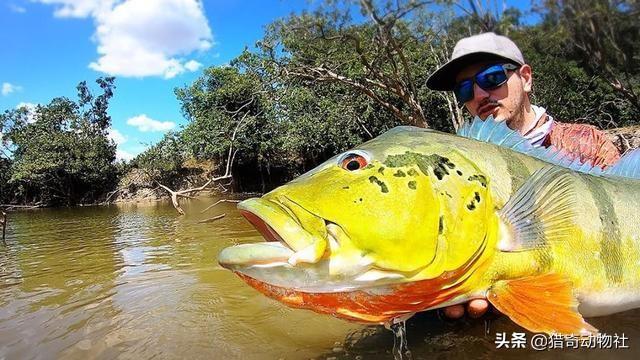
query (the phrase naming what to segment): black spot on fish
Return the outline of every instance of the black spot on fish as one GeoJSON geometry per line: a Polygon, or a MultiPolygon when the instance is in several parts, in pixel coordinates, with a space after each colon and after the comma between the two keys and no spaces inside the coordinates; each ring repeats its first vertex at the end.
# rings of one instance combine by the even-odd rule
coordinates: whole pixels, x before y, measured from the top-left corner
{"type": "Polygon", "coordinates": [[[349,189],[349,186],[345,186],[343,187],[341,188],[343,189],[349,189]]]}
{"type": "Polygon", "coordinates": [[[404,177],[406,176],[405,172],[399,169],[399,171],[398,169],[394,175],[396,177],[404,177]]]}
{"type": "Polygon", "coordinates": [[[450,194],[446,191],[445,190],[445,195],[449,197],[450,198],[452,198],[452,195],[450,194]]]}
{"type": "MultiPolygon", "coordinates": [[[[383,163],[389,167],[411,166],[415,164],[424,175],[429,175],[429,170],[431,170],[438,179],[441,180],[447,175],[449,175],[449,170],[455,168],[455,165],[447,158],[436,154],[426,155],[408,151],[403,154],[388,156],[383,163]]],[[[410,169],[409,175],[414,176],[410,169]]]]}
{"type": "Polygon", "coordinates": [[[474,210],[476,207],[476,206],[480,201],[481,200],[480,195],[478,192],[474,192],[474,196],[471,200],[469,204],[467,204],[467,208],[470,210],[474,210]]]}
{"type": "Polygon", "coordinates": [[[460,170],[456,170],[456,173],[460,176],[464,175],[463,174],[460,170]]]}
{"type": "Polygon", "coordinates": [[[412,168],[413,169],[408,170],[407,174],[411,176],[417,176],[418,174],[418,172],[416,170],[412,168]]]}
{"type": "Polygon", "coordinates": [[[359,198],[359,201],[362,202],[364,200],[361,198],[359,198]]]}
{"type": "Polygon", "coordinates": [[[442,234],[443,232],[444,225],[443,223],[444,219],[443,221],[443,217],[442,214],[439,218],[439,223],[438,234],[442,234]]]}
{"type": "Polygon", "coordinates": [[[378,170],[379,173],[383,175],[384,175],[384,173],[385,167],[383,166],[381,166],[378,170]]]}
{"type": "Polygon", "coordinates": [[[374,176],[370,176],[368,180],[372,183],[378,184],[376,185],[380,186],[382,194],[383,193],[388,193],[388,189],[386,185],[383,181],[381,181],[376,177],[374,176]]]}
{"type": "Polygon", "coordinates": [[[468,181],[472,182],[473,181],[478,181],[482,187],[487,187],[487,181],[485,176],[483,175],[477,174],[479,175],[473,175],[469,177],[468,176],[468,181]]]}
{"type": "Polygon", "coordinates": [[[442,159],[444,164],[451,169],[453,169],[455,168],[455,164],[451,162],[448,158],[443,157],[442,159]]]}
{"type": "Polygon", "coordinates": [[[415,190],[416,188],[416,181],[409,181],[407,185],[408,185],[409,188],[415,190]]]}
{"type": "Polygon", "coordinates": [[[374,167],[374,165],[373,164],[369,164],[363,169],[370,169],[374,167]]]}

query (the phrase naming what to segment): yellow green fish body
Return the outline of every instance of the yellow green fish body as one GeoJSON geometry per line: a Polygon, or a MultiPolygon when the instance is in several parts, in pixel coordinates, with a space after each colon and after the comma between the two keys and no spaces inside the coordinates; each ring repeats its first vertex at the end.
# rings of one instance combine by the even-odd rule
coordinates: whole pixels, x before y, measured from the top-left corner
{"type": "Polygon", "coordinates": [[[486,298],[516,322],[532,331],[579,333],[595,331],[581,316],[603,315],[640,306],[640,229],[634,214],[640,206],[640,181],[616,176],[589,174],[564,168],[505,147],[459,136],[410,127],[399,127],[329,160],[308,173],[258,199],[249,199],[239,205],[241,211],[270,242],[256,244],[245,244],[225,249],[219,256],[220,263],[233,271],[258,290],[289,305],[366,323],[385,323],[410,316],[416,312],[463,302],[473,298],[486,298]]]}

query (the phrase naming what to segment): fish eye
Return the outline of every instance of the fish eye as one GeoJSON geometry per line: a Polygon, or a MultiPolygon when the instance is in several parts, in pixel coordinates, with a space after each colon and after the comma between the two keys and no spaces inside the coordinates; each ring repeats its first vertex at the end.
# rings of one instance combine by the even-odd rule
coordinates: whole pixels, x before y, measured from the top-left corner
{"type": "Polygon", "coordinates": [[[345,154],[338,159],[339,166],[346,170],[351,171],[359,170],[363,168],[369,164],[369,159],[368,154],[359,151],[350,152],[345,154]]]}

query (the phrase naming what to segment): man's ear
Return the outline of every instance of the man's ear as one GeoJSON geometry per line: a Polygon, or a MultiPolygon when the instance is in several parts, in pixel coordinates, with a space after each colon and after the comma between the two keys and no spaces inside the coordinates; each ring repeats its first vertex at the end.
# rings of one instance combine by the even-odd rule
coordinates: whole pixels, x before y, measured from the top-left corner
{"type": "Polygon", "coordinates": [[[527,64],[521,66],[518,72],[523,82],[523,89],[526,93],[530,93],[532,90],[532,85],[533,81],[532,76],[532,71],[531,67],[527,64]]]}

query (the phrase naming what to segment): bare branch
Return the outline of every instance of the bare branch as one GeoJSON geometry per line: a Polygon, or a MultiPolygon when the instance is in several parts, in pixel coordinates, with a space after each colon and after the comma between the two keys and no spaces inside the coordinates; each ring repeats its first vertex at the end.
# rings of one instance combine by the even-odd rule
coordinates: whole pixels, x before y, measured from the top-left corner
{"type": "Polygon", "coordinates": [[[364,131],[366,132],[370,139],[374,138],[374,137],[370,131],[368,130],[360,116],[356,114],[355,117],[355,118],[357,122],[364,131]]]}
{"type": "Polygon", "coordinates": [[[218,215],[210,218],[198,221],[198,223],[206,223],[215,221],[221,219],[227,215],[223,213],[223,214],[218,215]]]}
{"type": "Polygon", "coordinates": [[[2,227],[2,240],[5,246],[7,245],[5,238],[6,232],[7,218],[7,214],[2,210],[0,210],[1,213],[0,224],[2,227]]]}
{"type": "Polygon", "coordinates": [[[219,200],[213,204],[208,206],[208,207],[201,211],[202,214],[212,208],[221,203],[238,203],[241,201],[239,200],[232,200],[226,199],[223,199],[219,200]]]}
{"type": "Polygon", "coordinates": [[[106,198],[102,203],[102,205],[108,204],[111,198],[121,190],[119,187],[118,189],[117,189],[113,191],[108,193],[106,198]]]}

